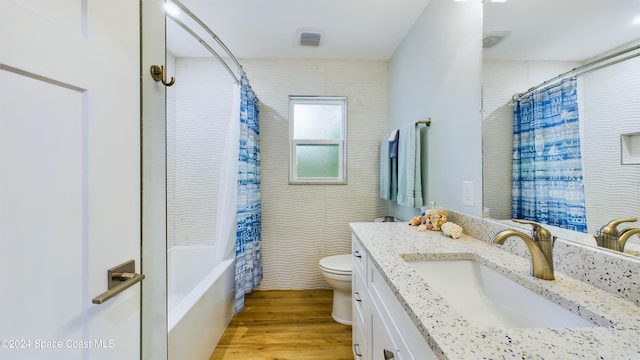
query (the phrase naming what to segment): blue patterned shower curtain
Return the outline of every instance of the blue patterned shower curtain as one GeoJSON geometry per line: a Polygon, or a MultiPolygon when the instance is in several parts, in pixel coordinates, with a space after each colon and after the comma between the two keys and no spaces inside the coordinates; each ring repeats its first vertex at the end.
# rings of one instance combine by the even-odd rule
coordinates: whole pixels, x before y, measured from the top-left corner
{"type": "Polygon", "coordinates": [[[252,291],[260,282],[262,278],[261,243],[261,211],[260,178],[259,122],[258,100],[253,91],[249,86],[248,78],[243,74],[241,78],[240,98],[240,116],[238,181],[237,195],[238,193],[237,216],[236,251],[235,279],[236,291],[235,313],[237,313],[244,308],[244,296],[252,291]]]}
{"type": "Polygon", "coordinates": [[[556,226],[582,232],[587,232],[586,222],[584,188],[580,144],[577,92],[577,79],[572,77],[550,86],[530,93],[516,100],[514,110],[513,163],[512,194],[512,217],[556,226]]]}

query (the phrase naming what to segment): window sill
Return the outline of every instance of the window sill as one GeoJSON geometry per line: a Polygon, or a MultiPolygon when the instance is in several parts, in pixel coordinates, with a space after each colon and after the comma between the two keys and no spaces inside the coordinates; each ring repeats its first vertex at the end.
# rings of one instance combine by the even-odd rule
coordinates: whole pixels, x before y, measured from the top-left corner
{"type": "Polygon", "coordinates": [[[290,185],[347,185],[347,181],[328,181],[310,180],[306,181],[304,180],[291,180],[287,183],[290,185]]]}

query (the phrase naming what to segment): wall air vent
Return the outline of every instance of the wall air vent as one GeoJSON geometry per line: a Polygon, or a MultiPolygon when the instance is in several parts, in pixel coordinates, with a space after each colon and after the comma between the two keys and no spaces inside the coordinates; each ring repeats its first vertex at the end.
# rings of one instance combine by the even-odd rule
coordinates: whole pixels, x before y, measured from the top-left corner
{"type": "Polygon", "coordinates": [[[300,31],[298,32],[299,38],[299,44],[305,46],[319,46],[322,40],[323,36],[324,35],[320,32],[314,31],[300,31]]]}

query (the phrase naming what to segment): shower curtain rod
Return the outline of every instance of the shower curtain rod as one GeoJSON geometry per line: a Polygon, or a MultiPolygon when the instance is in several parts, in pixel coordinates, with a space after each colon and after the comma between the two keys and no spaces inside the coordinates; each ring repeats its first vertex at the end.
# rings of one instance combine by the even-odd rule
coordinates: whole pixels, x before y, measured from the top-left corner
{"type": "Polygon", "coordinates": [[[548,84],[569,76],[576,76],[588,73],[589,72],[594,71],[631,59],[635,57],[640,56],[640,52],[623,57],[592,68],[593,66],[636,50],[640,49],[640,45],[636,45],[631,47],[609,55],[568,71],[528,89],[526,92],[513,94],[512,100],[514,101],[523,96],[535,90],[548,84]]]}
{"type": "Polygon", "coordinates": [[[180,26],[191,35],[203,46],[224,66],[227,71],[233,78],[236,84],[240,81],[233,71],[217,52],[208,45],[205,40],[200,37],[184,23],[176,17],[169,14],[166,15],[170,18],[180,26]]]}
{"type": "MultiPolygon", "coordinates": [[[[187,7],[178,0],[169,0],[187,15],[191,18],[207,32],[229,56],[236,65],[238,70],[241,74],[245,73],[241,64],[229,49],[215,33],[187,7]]],[[[207,44],[191,30],[187,30],[188,27],[183,23],[182,23],[173,16],[168,15],[181,26],[191,34],[211,52],[215,55],[218,60],[224,64],[228,71],[231,71],[226,62],[207,44]]],[[[232,73],[235,80],[239,83],[237,76],[232,73]]]]}

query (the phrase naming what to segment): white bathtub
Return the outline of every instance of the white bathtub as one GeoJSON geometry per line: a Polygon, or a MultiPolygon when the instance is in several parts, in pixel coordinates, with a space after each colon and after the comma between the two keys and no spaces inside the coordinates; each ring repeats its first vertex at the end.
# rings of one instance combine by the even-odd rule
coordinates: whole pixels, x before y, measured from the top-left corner
{"type": "Polygon", "coordinates": [[[213,264],[215,247],[211,246],[177,246],[168,250],[167,257],[168,267],[168,351],[170,360],[188,359],[192,360],[208,360],[233,316],[234,310],[234,259],[226,260],[219,264],[213,264]]]}

